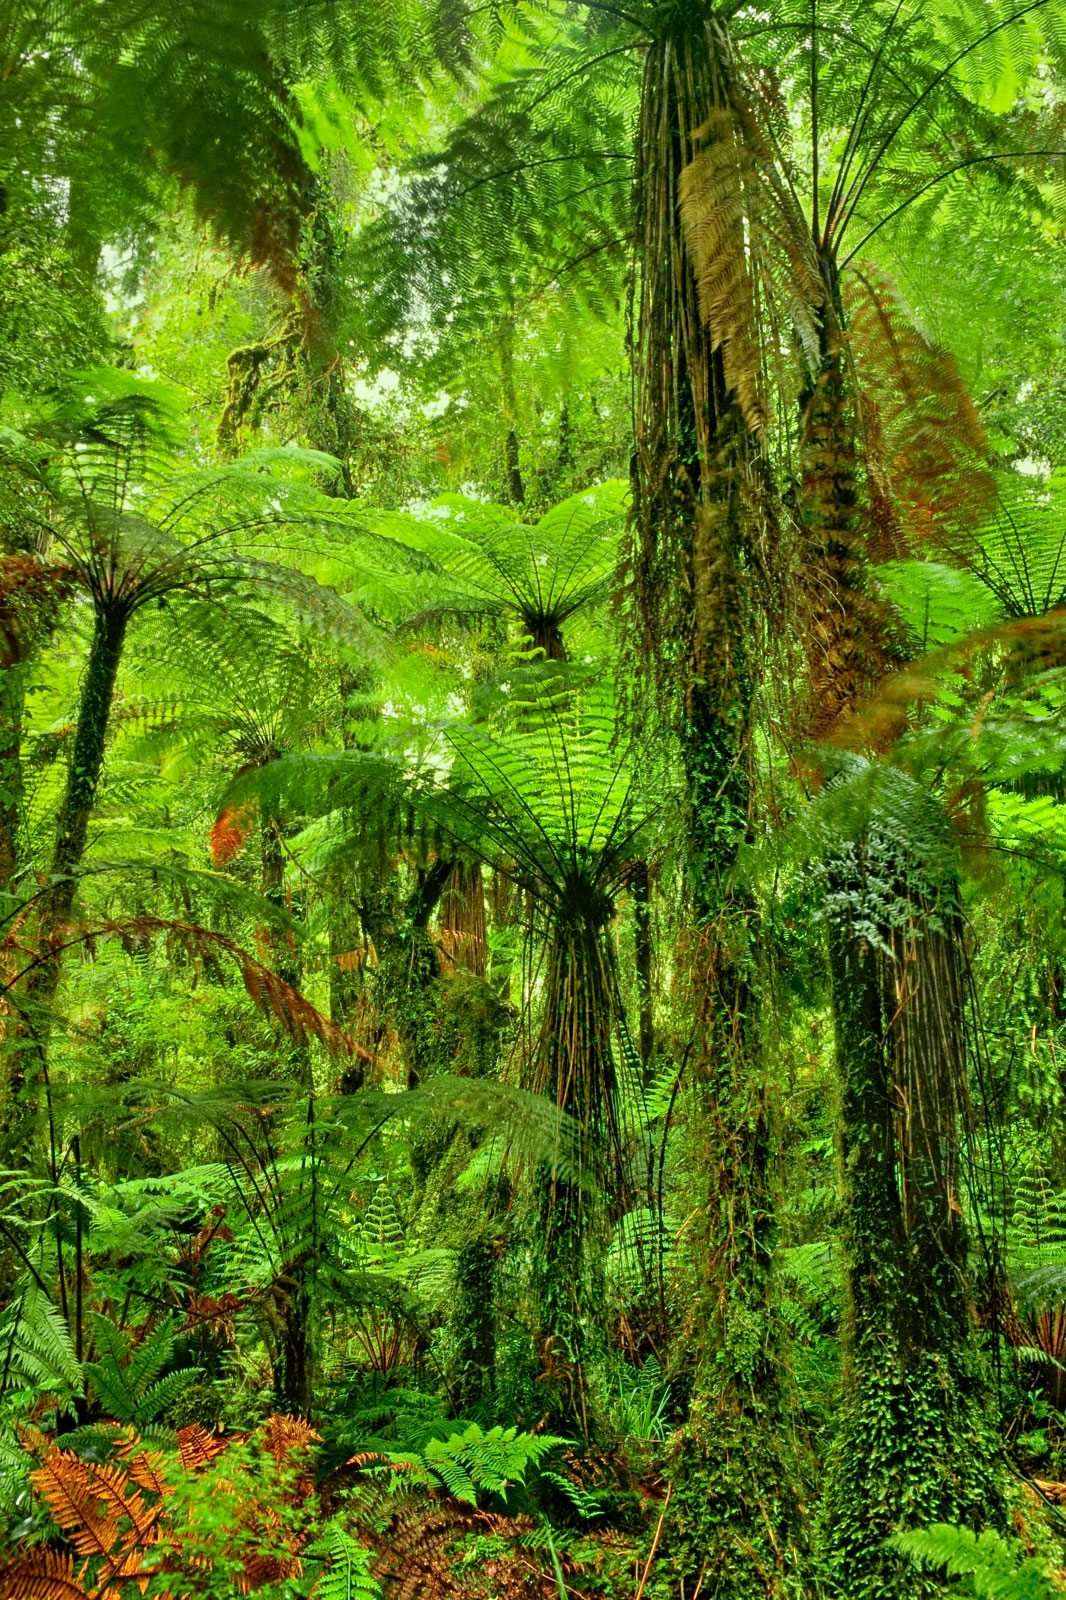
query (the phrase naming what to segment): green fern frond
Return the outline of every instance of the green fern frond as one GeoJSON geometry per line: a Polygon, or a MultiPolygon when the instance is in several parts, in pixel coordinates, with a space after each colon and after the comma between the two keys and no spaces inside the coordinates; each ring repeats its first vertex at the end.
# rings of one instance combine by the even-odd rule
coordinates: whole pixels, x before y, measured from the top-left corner
{"type": "Polygon", "coordinates": [[[327,1561],[327,1566],[310,1591],[315,1600],[380,1600],[381,1589],[370,1573],[370,1553],[346,1531],[340,1518],[333,1518],[326,1525],[318,1537],[306,1546],[303,1552],[305,1559],[318,1559],[327,1561]]]}
{"type": "Polygon", "coordinates": [[[0,1319],[0,1391],[28,1385],[45,1392],[54,1392],[66,1397],[81,1396],[84,1391],[84,1374],[67,1327],[53,1304],[37,1283],[32,1280],[23,1281],[0,1319]]]}
{"type": "Polygon", "coordinates": [[[924,1529],[896,1535],[888,1542],[896,1549],[926,1570],[942,1569],[947,1575],[966,1578],[974,1600],[1052,1600],[1061,1592],[1049,1579],[1040,1561],[1034,1557],[1024,1558],[1017,1548],[990,1528],[977,1535],[970,1529],[949,1524],[936,1524],[924,1529]]]}

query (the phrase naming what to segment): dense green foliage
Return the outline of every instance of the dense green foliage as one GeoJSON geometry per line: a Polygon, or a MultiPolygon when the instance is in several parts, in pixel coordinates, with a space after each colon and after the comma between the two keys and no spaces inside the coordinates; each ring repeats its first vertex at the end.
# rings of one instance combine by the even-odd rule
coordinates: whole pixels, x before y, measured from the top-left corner
{"type": "Polygon", "coordinates": [[[1066,1592],[1066,617],[1066,14],[1061,0],[704,1],[180,0],[147,10],[124,0],[0,0],[0,1595],[4,1600],[269,1595],[337,1600],[699,1600],[917,1600],[941,1593],[1032,1600],[1066,1592]]]}

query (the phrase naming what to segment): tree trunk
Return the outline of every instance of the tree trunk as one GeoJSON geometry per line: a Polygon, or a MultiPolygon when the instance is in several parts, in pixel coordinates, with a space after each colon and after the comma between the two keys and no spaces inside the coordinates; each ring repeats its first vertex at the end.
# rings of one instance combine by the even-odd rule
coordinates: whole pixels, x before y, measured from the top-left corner
{"type": "Polygon", "coordinates": [[[619,1091],[611,1039],[618,1005],[608,928],[613,909],[606,899],[589,914],[568,915],[564,907],[554,911],[545,985],[545,1003],[539,1044],[529,1088],[552,1098],[559,1109],[573,1119],[580,1131],[582,1160],[589,1170],[581,1174],[544,1162],[538,1170],[540,1227],[532,1283],[539,1324],[537,1339],[544,1394],[553,1427],[577,1429],[587,1437],[586,1383],[583,1361],[587,1322],[602,1299],[597,1253],[591,1250],[597,1224],[609,1210],[619,1216],[628,1204],[620,1160],[619,1091]],[[589,1188],[602,1199],[599,1206],[590,1200],[589,1188]]]}
{"type": "MultiPolygon", "coordinates": [[[[89,825],[103,768],[110,713],[129,620],[129,611],[118,605],[110,605],[97,612],[76,727],[65,792],[58,819],[56,840],[51,869],[52,888],[41,909],[42,935],[46,941],[70,913],[77,888],[77,875],[85,850],[89,825]]],[[[37,999],[49,985],[44,976],[29,986],[37,999]]]]}
{"type": "Polygon", "coordinates": [[[687,1236],[697,1289],[674,1364],[687,1366],[693,1383],[687,1424],[677,1437],[673,1499],[663,1544],[686,1588],[712,1572],[717,1594],[765,1597],[795,1580],[799,1531],[796,1471],[783,1423],[781,1333],[770,1297],[770,1268],[776,1233],[770,1178],[770,1135],[757,1005],[757,931],[750,897],[734,883],[736,863],[750,826],[753,684],[749,639],[750,541],[755,508],[748,497],[753,443],[700,313],[694,273],[678,211],[680,175],[700,150],[715,113],[729,110],[732,63],[728,37],[705,7],[664,7],[645,61],[637,177],[639,284],[635,421],[636,539],[631,561],[644,661],[661,661],[659,695],[680,733],[688,802],[689,885],[695,925],[690,946],[697,1165],[704,1199],[700,1222],[687,1236]],[[665,665],[667,638],[676,644],[665,665]]]}
{"type": "Polygon", "coordinates": [[[504,448],[507,503],[517,508],[525,505],[525,490],[520,468],[519,441],[516,426],[518,404],[514,381],[513,362],[513,325],[509,320],[501,331],[500,357],[501,361],[501,380],[504,420],[507,425],[504,448]]]}
{"type": "Polygon", "coordinates": [[[286,1414],[308,1418],[312,1412],[314,1393],[313,1373],[312,1308],[311,1297],[301,1280],[303,1273],[298,1272],[282,1315],[279,1356],[274,1375],[275,1396],[278,1409],[286,1414]]]}
{"type": "Polygon", "coordinates": [[[807,634],[811,689],[807,733],[820,737],[854,714],[862,699],[900,658],[888,606],[870,594],[865,533],[859,504],[854,415],[843,336],[836,307],[829,305],[820,317],[821,369],[802,398],[800,504],[802,515],[801,605],[807,634]]]}
{"type": "Polygon", "coordinates": [[[457,861],[442,895],[439,914],[439,931],[448,953],[455,964],[484,979],[487,969],[487,932],[485,899],[481,863],[457,861]]]}
{"type": "Polygon", "coordinates": [[[832,870],[828,943],[842,1097],[840,1130],[848,1313],[845,1335],[845,1411],[832,1453],[822,1514],[830,1568],[843,1593],[863,1600],[908,1599],[941,1593],[938,1585],[920,1580],[910,1564],[887,1550],[883,1540],[898,1530],[937,1521],[975,1525],[1004,1519],[1003,1493],[994,1469],[995,1443],[967,1293],[966,1241],[958,1190],[958,1121],[966,1075],[957,891],[951,878],[916,891],[901,884],[891,920],[884,920],[884,841],[867,839],[832,870]],[[882,916],[877,948],[869,941],[870,917],[882,916]]]}
{"type": "Polygon", "coordinates": [[[85,674],[63,800],[60,809],[48,885],[42,894],[37,927],[37,958],[26,979],[24,994],[26,1003],[27,1047],[12,1052],[2,1133],[5,1150],[10,1156],[19,1153],[32,1136],[41,1063],[46,1060],[52,1007],[62,971],[62,949],[78,885],[78,879],[103,766],[110,713],[130,615],[125,607],[114,605],[98,608],[85,674]]]}
{"type": "Polygon", "coordinates": [[[3,932],[7,932],[8,909],[6,902],[18,868],[19,854],[18,842],[23,794],[21,743],[26,675],[23,664],[19,662],[0,669],[0,914],[3,918],[3,932]]]}
{"type": "MultiPolygon", "coordinates": [[[[996,1518],[1002,1500],[990,1464],[993,1449],[967,1296],[965,1238],[955,1169],[959,1110],[965,1087],[965,1039],[957,879],[934,797],[924,797],[928,814],[905,843],[875,816],[862,840],[842,851],[827,869],[828,948],[841,1096],[840,1135],[848,1302],[844,1415],[831,1460],[822,1517],[831,1568],[843,1592],[860,1600],[903,1600],[938,1591],[883,1544],[895,1530],[939,1520],[973,1523],[996,1518]],[[923,860],[919,842],[935,838],[944,835],[935,859],[923,860]]],[[[810,732],[824,734],[852,720],[864,695],[899,657],[887,607],[869,593],[865,535],[858,492],[854,419],[837,308],[829,307],[823,325],[822,369],[804,399],[801,497],[810,660],[810,732]]]]}
{"type": "Polygon", "coordinates": [[[455,1347],[455,1384],[458,1409],[465,1410],[485,1399],[493,1400],[495,1391],[496,1327],[496,1285],[497,1263],[493,1238],[487,1229],[463,1244],[457,1252],[455,1270],[455,1300],[451,1318],[455,1347]]]}
{"type": "Polygon", "coordinates": [[[379,957],[387,998],[407,1070],[408,1088],[414,1088],[433,1071],[439,1003],[440,963],[437,950],[428,931],[430,920],[438,905],[455,865],[450,858],[439,857],[426,868],[418,869],[416,886],[405,904],[403,919],[398,923],[384,899],[364,901],[361,911],[364,926],[369,930],[379,957]]]}
{"type": "Polygon", "coordinates": [[[653,977],[654,973],[654,942],[651,916],[649,874],[647,863],[642,861],[635,865],[631,876],[634,910],[634,959],[638,996],[638,1047],[646,1082],[650,1082],[654,1066],[655,1046],[653,977]]]}

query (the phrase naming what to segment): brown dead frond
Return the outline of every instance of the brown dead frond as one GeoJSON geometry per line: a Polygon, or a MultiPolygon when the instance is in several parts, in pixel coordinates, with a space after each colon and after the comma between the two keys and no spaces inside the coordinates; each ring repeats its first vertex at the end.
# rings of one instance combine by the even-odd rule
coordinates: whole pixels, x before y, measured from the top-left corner
{"type": "Polygon", "coordinates": [[[679,176],[679,206],[687,250],[695,273],[700,312],[715,350],[721,352],[726,387],[736,393],[748,429],[761,434],[769,418],[764,382],[768,367],[763,325],[775,321],[780,307],[812,352],[815,344],[813,313],[822,305],[826,293],[807,224],[791,188],[783,179],[780,159],[739,84],[731,84],[727,104],[716,108],[698,130],[698,151],[679,176]]]}
{"type": "MultiPolygon", "coordinates": [[[[523,1548],[534,1526],[530,1519],[505,1517],[467,1507],[450,1500],[429,1502],[422,1496],[409,1495],[393,1502],[384,1533],[371,1536],[378,1552],[371,1569],[387,1600],[448,1600],[452,1597],[496,1597],[500,1600],[557,1600],[558,1590],[555,1578],[541,1552],[523,1548]],[[491,1571],[480,1561],[475,1569],[463,1563],[462,1543],[470,1535],[495,1535],[505,1547],[490,1559],[491,1571]]],[[[571,1562],[564,1556],[564,1572],[573,1570],[571,1562]]]]}
{"type": "Polygon", "coordinates": [[[754,158],[739,138],[735,119],[729,109],[719,109],[701,128],[702,147],[680,174],[679,205],[686,246],[695,273],[700,312],[711,337],[712,350],[721,352],[726,383],[737,394],[745,420],[754,433],[762,432],[768,415],[762,391],[760,351],[754,333],[756,325],[756,292],[748,246],[747,193],[754,158]]]}
{"type": "Polygon", "coordinates": [[[0,1570],[0,1600],[88,1600],[93,1591],[84,1584],[85,1565],[76,1571],[74,1559],[70,1554],[43,1546],[16,1557],[0,1570]]]}
{"type": "Polygon", "coordinates": [[[301,992],[235,941],[222,934],[195,924],[155,917],[142,917],[103,925],[94,931],[93,937],[118,936],[135,943],[162,934],[200,960],[226,953],[237,963],[246,991],[257,1007],[278,1021],[298,1044],[305,1045],[316,1039],[331,1054],[376,1059],[356,1039],[335,1024],[312,1004],[301,992]]]}
{"type": "Polygon", "coordinates": [[[31,1479],[58,1524],[82,1556],[102,1555],[115,1571],[134,1546],[155,1543],[160,1505],[149,1505],[139,1491],[131,1488],[131,1476],[122,1464],[88,1463],[70,1451],[52,1447],[41,1466],[31,1473],[31,1479]]]}
{"type": "Polygon", "coordinates": [[[225,1451],[233,1441],[232,1437],[223,1437],[211,1433],[199,1423],[192,1423],[179,1429],[177,1436],[181,1465],[188,1470],[200,1470],[225,1451]]]}
{"type": "Polygon", "coordinates": [[[874,535],[868,552],[874,561],[935,551],[963,560],[971,548],[973,531],[987,521],[996,506],[996,485],[989,463],[989,447],[982,423],[953,356],[923,335],[905,308],[888,276],[865,264],[848,278],[845,296],[851,351],[860,394],[860,414],[874,517],[874,535]]]}
{"type": "MultiPolygon", "coordinates": [[[[1017,618],[976,630],[886,674],[870,693],[858,700],[850,714],[827,732],[826,741],[843,748],[884,752],[908,729],[915,705],[936,700],[942,681],[950,675],[967,675],[973,655],[992,646],[1003,652],[1009,671],[1019,678],[1061,667],[1066,660],[1066,606],[1037,617],[1017,618]]],[[[971,722],[971,737],[978,737],[987,705],[981,706],[971,722]]]]}
{"type": "Polygon", "coordinates": [[[251,803],[239,805],[227,805],[219,813],[210,831],[209,842],[213,864],[217,868],[227,865],[241,852],[254,825],[257,807],[251,803]]]}
{"type": "MultiPolygon", "coordinates": [[[[196,1423],[178,1430],[179,1461],[168,1464],[163,1453],[146,1449],[135,1430],[114,1424],[114,1458],[105,1463],[88,1462],[46,1440],[26,1434],[27,1447],[45,1454],[30,1476],[35,1488],[75,1553],[42,1546],[17,1552],[0,1571],[0,1600],[122,1600],[145,1587],[152,1574],[202,1572],[213,1565],[213,1556],[188,1549],[187,1530],[176,1517],[178,1476],[200,1474],[234,1445],[249,1442],[248,1433],[217,1437],[196,1423]]],[[[273,1499],[264,1495],[258,1482],[240,1483],[228,1525],[217,1530],[222,1549],[240,1562],[233,1581],[238,1593],[251,1594],[266,1585],[301,1575],[301,1549],[306,1536],[299,1518],[290,1518],[285,1508],[303,1505],[315,1492],[308,1450],[320,1437],[302,1419],[274,1414],[260,1428],[257,1440],[279,1473],[273,1499]]]]}
{"type": "Polygon", "coordinates": [[[843,339],[836,328],[829,331],[821,368],[804,403],[801,448],[802,557],[801,590],[808,645],[810,696],[804,732],[816,738],[831,737],[854,720],[855,709],[900,662],[904,652],[894,635],[892,609],[868,587],[868,556],[860,507],[854,412],[843,339]]]}
{"type": "Polygon", "coordinates": [[[71,590],[72,569],[62,565],[48,565],[35,555],[15,553],[0,556],[0,670],[19,664],[35,638],[54,621],[59,604],[71,590]]]}

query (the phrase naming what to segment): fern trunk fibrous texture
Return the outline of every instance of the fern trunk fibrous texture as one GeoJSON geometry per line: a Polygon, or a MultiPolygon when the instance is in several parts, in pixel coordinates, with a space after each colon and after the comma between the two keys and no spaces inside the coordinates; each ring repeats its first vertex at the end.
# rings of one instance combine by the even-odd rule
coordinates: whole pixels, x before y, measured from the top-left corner
{"type": "Polygon", "coordinates": [[[560,907],[555,916],[545,984],[544,1015],[529,1088],[553,1097],[558,1108],[574,1118],[581,1131],[582,1171],[564,1171],[545,1163],[539,1175],[541,1230],[533,1281],[539,1321],[538,1352],[557,1423],[588,1432],[582,1359],[586,1325],[598,1302],[594,1234],[597,1215],[606,1206],[616,1214],[625,1209],[618,1077],[611,1035],[621,1006],[608,927],[613,908],[608,898],[590,889],[576,897],[581,907],[560,907]]]}
{"type": "Polygon", "coordinates": [[[16,1048],[10,1060],[3,1138],[9,1150],[22,1150],[32,1134],[37,1110],[37,1084],[46,1055],[51,1010],[61,978],[63,942],[67,935],[88,837],[89,824],[101,776],[114,693],[130,617],[128,607],[118,603],[98,608],[82,690],[48,882],[40,898],[36,933],[38,949],[36,962],[29,970],[24,989],[25,1022],[32,1048],[16,1048]]]}
{"type": "MultiPolygon", "coordinates": [[[[955,864],[945,838],[923,860],[923,841],[938,833],[938,820],[902,839],[875,809],[869,827],[826,867],[830,973],[841,1096],[840,1142],[847,1244],[848,1332],[848,1402],[834,1450],[822,1518],[830,1560],[841,1591],[868,1599],[916,1594],[914,1570],[883,1544],[888,1535],[917,1521],[993,1519],[999,1506],[967,1292],[966,1245],[956,1168],[959,1121],[966,1080],[962,932],[955,864]]],[[[820,736],[852,727],[861,739],[860,702],[901,656],[889,609],[869,591],[870,525],[862,497],[852,387],[834,293],[822,316],[822,361],[803,398],[801,503],[804,599],[810,664],[808,730],[820,736]]]]}
{"type": "Polygon", "coordinates": [[[910,878],[891,885],[892,906],[886,907],[883,874],[894,853],[872,832],[835,863],[830,874],[829,945],[842,1098],[840,1143],[843,1179],[848,1297],[846,1407],[831,1459],[823,1513],[831,1568],[843,1594],[875,1597],[933,1593],[883,1540],[901,1528],[933,1521],[980,1523],[1003,1516],[1003,1500],[994,1465],[995,1437],[985,1405],[985,1381],[975,1349],[966,1270],[966,1240],[959,1193],[958,1140],[966,1078],[961,925],[953,877],[921,883],[921,868],[904,853],[895,862],[910,878]],[[870,916],[882,927],[880,949],[869,941],[870,916]]]}
{"type": "MultiPolygon", "coordinates": [[[[679,1571],[694,1581],[701,1570],[714,1571],[719,1593],[741,1596],[796,1592],[799,1519],[794,1467],[782,1423],[781,1366],[770,1294],[771,1261],[776,1235],[770,1168],[771,1139],[757,1009],[758,934],[752,901],[734,879],[738,856],[750,828],[754,695],[750,577],[760,519],[758,417],[742,400],[758,388],[757,372],[727,374],[722,345],[702,315],[695,266],[679,211],[683,173],[729,124],[735,71],[726,30],[705,5],[662,6],[645,60],[636,180],[638,276],[634,322],[635,515],[629,563],[644,657],[658,664],[657,698],[678,731],[688,800],[690,890],[695,927],[689,943],[696,1114],[695,1144],[705,1199],[690,1270],[695,1288],[687,1331],[696,1358],[689,1421],[679,1436],[667,1548],[679,1571]]],[[[740,198],[726,216],[716,245],[728,270],[745,252],[740,198]]]]}
{"type": "Polygon", "coordinates": [[[88,828],[102,769],[111,708],[130,615],[128,608],[118,602],[98,609],[80,703],[65,791],[59,815],[52,867],[52,888],[42,912],[42,925],[47,937],[49,921],[62,922],[69,914],[76,894],[77,876],[86,845],[88,828]]]}
{"type": "Polygon", "coordinates": [[[314,1404],[314,1371],[313,1302],[308,1283],[308,1262],[292,1264],[290,1271],[292,1282],[283,1305],[278,1333],[278,1347],[274,1373],[274,1387],[278,1401],[290,1414],[306,1418],[311,1416],[314,1404]]]}
{"type": "Polygon", "coordinates": [[[482,978],[486,976],[488,951],[485,898],[481,863],[458,860],[455,865],[441,900],[439,915],[439,932],[447,953],[455,964],[482,978]]]}

